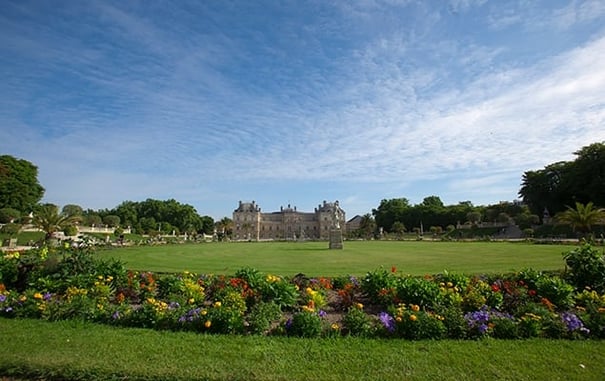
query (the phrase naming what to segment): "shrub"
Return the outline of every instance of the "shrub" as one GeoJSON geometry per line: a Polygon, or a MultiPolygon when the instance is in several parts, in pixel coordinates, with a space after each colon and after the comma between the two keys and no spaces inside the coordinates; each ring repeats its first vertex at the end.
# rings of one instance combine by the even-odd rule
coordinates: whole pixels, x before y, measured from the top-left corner
{"type": "Polygon", "coordinates": [[[536,290],[539,296],[547,299],[556,306],[558,310],[566,310],[573,306],[574,302],[574,287],[569,284],[559,277],[543,277],[536,282],[536,290]]]}
{"type": "Polygon", "coordinates": [[[322,330],[322,322],[321,318],[317,313],[309,311],[302,311],[294,314],[285,324],[286,333],[291,336],[305,337],[307,338],[320,337],[322,330]]]}
{"type": "Polygon", "coordinates": [[[260,302],[253,306],[247,318],[249,332],[255,334],[263,334],[268,332],[272,324],[281,317],[281,309],[276,303],[270,302],[260,302]]]}
{"type": "Polygon", "coordinates": [[[367,273],[361,284],[362,291],[369,297],[383,304],[389,305],[393,303],[393,297],[396,289],[397,279],[393,272],[387,272],[384,268],[367,273]]]}
{"type": "Polygon", "coordinates": [[[375,326],[374,321],[368,314],[364,312],[361,305],[357,305],[349,308],[347,312],[342,319],[343,329],[343,333],[347,335],[363,337],[372,337],[375,332],[375,326]]]}
{"type": "Polygon", "coordinates": [[[605,257],[603,253],[589,244],[585,244],[580,247],[574,249],[563,254],[568,270],[567,275],[567,279],[579,290],[589,287],[601,293],[605,293],[605,257]]]}
{"type": "Polygon", "coordinates": [[[434,281],[421,278],[411,277],[403,277],[398,279],[396,286],[396,295],[399,301],[407,303],[431,308],[435,305],[441,302],[442,295],[438,284],[434,281]]]}

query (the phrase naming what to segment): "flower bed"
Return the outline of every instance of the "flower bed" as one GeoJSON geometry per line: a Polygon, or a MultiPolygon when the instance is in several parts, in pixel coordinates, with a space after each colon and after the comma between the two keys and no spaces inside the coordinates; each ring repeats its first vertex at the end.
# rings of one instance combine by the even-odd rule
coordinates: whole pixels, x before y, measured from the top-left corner
{"type": "Polygon", "coordinates": [[[394,268],[373,270],[363,277],[311,278],[301,274],[289,279],[244,267],[231,276],[189,273],[167,274],[127,271],[119,261],[98,261],[90,248],[61,247],[53,249],[43,248],[21,253],[9,253],[0,258],[0,316],[37,318],[49,320],[80,319],[119,326],[191,331],[203,333],[281,335],[312,337],[349,335],[353,336],[399,338],[412,340],[449,338],[468,339],[487,337],[506,339],[541,337],[573,339],[605,337],[605,296],[602,281],[605,275],[602,253],[588,244],[564,254],[570,270],[564,274],[549,274],[529,269],[513,274],[470,276],[445,272],[425,277],[404,276],[394,268]]]}

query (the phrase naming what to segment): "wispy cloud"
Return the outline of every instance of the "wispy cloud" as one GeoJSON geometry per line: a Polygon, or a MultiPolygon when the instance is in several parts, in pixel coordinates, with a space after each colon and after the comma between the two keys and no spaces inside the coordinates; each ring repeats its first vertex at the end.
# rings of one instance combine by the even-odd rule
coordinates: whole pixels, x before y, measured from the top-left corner
{"type": "Polygon", "coordinates": [[[285,198],[299,198],[310,207],[324,199],[341,198],[363,215],[385,197],[417,197],[423,191],[451,200],[496,200],[515,198],[522,172],[568,158],[583,145],[605,139],[605,30],[595,25],[605,17],[601,2],[573,2],[561,8],[535,6],[524,12],[520,7],[481,1],[421,2],[408,1],[320,2],[313,6],[189,3],[166,7],[159,3],[144,8],[117,2],[95,2],[51,8],[10,2],[0,20],[0,71],[6,79],[0,89],[0,148],[38,164],[48,199],[60,203],[75,202],[92,207],[111,207],[123,200],[153,197],[179,199],[217,216],[228,215],[238,199],[254,198],[274,205],[285,198]],[[538,42],[548,25],[558,37],[569,32],[571,37],[537,50],[538,42]],[[527,42],[516,35],[527,33],[527,42]],[[524,30],[511,33],[520,24],[524,30]]]}

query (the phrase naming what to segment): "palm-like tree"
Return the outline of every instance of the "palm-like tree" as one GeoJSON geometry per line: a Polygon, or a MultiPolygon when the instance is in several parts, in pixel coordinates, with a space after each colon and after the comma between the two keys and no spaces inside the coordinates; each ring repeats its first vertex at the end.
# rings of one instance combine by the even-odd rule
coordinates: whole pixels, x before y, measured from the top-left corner
{"type": "Polygon", "coordinates": [[[75,216],[71,216],[63,213],[59,213],[59,208],[53,204],[43,204],[33,215],[32,223],[33,225],[46,233],[45,240],[47,241],[51,239],[56,232],[61,231],[66,227],[74,224],[79,221],[79,217],[75,216]]]}
{"type": "Polygon", "coordinates": [[[595,208],[592,202],[590,202],[585,205],[576,201],[576,209],[567,206],[567,210],[558,214],[556,219],[560,222],[570,224],[573,230],[579,232],[583,235],[588,234],[591,230],[592,225],[605,221],[605,208],[595,208]]]}

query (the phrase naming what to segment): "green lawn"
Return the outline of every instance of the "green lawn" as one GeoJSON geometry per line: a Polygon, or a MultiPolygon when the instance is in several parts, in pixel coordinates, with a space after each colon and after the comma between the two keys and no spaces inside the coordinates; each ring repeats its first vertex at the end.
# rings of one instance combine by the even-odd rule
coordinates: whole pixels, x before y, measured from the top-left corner
{"type": "Polygon", "coordinates": [[[201,334],[117,328],[69,321],[52,323],[34,320],[12,320],[0,319],[0,375],[31,379],[62,380],[99,380],[116,379],[141,380],[434,380],[603,380],[605,376],[605,341],[532,340],[428,341],[379,340],[346,338],[332,339],[301,339],[278,337],[236,336],[211,336],[201,334]]]}
{"type": "Polygon", "coordinates": [[[119,258],[131,269],[161,272],[180,272],[186,270],[199,273],[232,274],[238,269],[248,266],[263,272],[289,276],[299,273],[316,276],[362,275],[381,266],[390,269],[393,265],[402,273],[416,275],[433,274],[445,271],[472,274],[516,271],[526,268],[545,270],[557,270],[565,267],[561,254],[574,246],[552,245],[538,245],[526,243],[494,242],[438,242],[416,241],[346,241],[343,250],[328,250],[328,242],[270,242],[214,243],[132,247],[101,251],[99,256],[119,258]]]}

